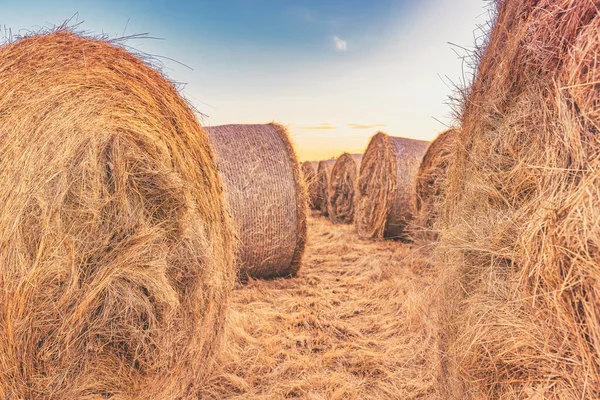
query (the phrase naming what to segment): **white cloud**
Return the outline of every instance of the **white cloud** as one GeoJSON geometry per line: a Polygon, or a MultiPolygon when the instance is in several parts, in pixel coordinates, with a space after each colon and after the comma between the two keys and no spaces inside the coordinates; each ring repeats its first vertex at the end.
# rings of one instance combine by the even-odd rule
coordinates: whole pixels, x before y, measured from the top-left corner
{"type": "Polygon", "coordinates": [[[343,40],[337,36],[334,36],[333,39],[335,46],[338,51],[346,51],[347,49],[347,42],[343,40]]]}

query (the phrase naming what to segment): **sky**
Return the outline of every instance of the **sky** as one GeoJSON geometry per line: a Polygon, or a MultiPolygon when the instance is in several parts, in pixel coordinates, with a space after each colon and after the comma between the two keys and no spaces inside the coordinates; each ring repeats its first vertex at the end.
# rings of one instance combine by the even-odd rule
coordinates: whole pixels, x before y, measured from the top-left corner
{"type": "Polygon", "coordinates": [[[154,62],[172,81],[177,82],[182,94],[197,108],[201,124],[208,126],[235,123],[264,123],[275,121],[288,127],[301,160],[317,160],[336,157],[343,152],[362,153],[370,137],[380,130],[394,136],[430,140],[455,122],[448,101],[454,90],[454,85],[469,80],[470,69],[461,58],[473,45],[489,18],[485,0],[275,0],[117,1],[12,1],[0,0],[0,24],[4,38],[36,31],[66,22],[91,35],[106,34],[109,38],[146,34],[144,38],[132,38],[125,42],[130,49],[153,56],[154,62]]]}

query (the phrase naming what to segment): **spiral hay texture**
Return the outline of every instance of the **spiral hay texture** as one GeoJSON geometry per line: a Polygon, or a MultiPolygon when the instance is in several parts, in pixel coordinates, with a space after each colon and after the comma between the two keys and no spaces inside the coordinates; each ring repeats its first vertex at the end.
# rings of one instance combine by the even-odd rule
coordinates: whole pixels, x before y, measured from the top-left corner
{"type": "Polygon", "coordinates": [[[317,203],[318,199],[317,196],[316,177],[316,173],[315,169],[313,165],[310,161],[306,161],[301,164],[302,175],[306,186],[308,191],[308,195],[309,207],[312,209],[317,209],[317,203]]]}
{"type": "Polygon", "coordinates": [[[414,180],[420,162],[430,142],[397,137],[392,137],[382,132],[378,132],[370,141],[361,164],[357,188],[357,212],[355,225],[360,236],[366,238],[393,238],[408,239],[405,229],[412,218],[414,213],[414,180]]]}
{"type": "Polygon", "coordinates": [[[350,224],[354,221],[355,203],[355,191],[358,172],[358,165],[354,156],[348,153],[343,153],[336,161],[331,171],[328,192],[328,199],[327,210],[331,221],[335,223],[343,223],[350,224]]]}
{"type": "Polygon", "coordinates": [[[318,164],[317,174],[316,172],[315,190],[316,194],[315,209],[321,211],[321,215],[328,216],[328,197],[327,195],[329,183],[329,178],[330,172],[328,163],[325,161],[320,161],[318,164]]]}
{"type": "Polygon", "coordinates": [[[426,241],[436,240],[438,236],[436,230],[435,225],[439,215],[439,210],[442,205],[445,191],[445,186],[446,176],[450,159],[454,151],[454,145],[458,130],[450,129],[439,134],[437,138],[431,143],[422,159],[416,174],[415,183],[415,218],[412,224],[412,236],[419,239],[421,242],[426,241]]]}
{"type": "Polygon", "coordinates": [[[272,123],[263,125],[227,125],[206,128],[214,148],[218,165],[225,183],[226,197],[241,244],[237,257],[241,278],[251,277],[260,278],[285,277],[295,275],[300,267],[306,241],[306,221],[308,208],[307,191],[303,180],[300,166],[286,130],[280,125],[272,123]]]}
{"type": "Polygon", "coordinates": [[[61,29],[55,32],[23,38],[0,47],[0,281],[0,399],[89,399],[188,398],[209,370],[223,330],[225,309],[234,280],[232,228],[227,216],[220,181],[209,143],[191,110],[169,82],[142,61],[108,42],[84,38],[61,29]]]}
{"type": "Polygon", "coordinates": [[[473,398],[512,399],[516,398],[591,399],[600,398],[600,141],[600,64],[600,16],[597,2],[585,0],[506,0],[498,3],[498,14],[462,114],[462,127],[448,173],[444,213],[441,217],[440,270],[445,276],[440,308],[440,389],[444,398],[466,399],[473,398]]]}

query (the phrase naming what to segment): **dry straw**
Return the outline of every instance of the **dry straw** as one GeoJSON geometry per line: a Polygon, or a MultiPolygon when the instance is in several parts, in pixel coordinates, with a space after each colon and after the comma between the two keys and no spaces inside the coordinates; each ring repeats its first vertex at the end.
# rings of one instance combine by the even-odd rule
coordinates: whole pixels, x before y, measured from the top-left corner
{"type": "Polygon", "coordinates": [[[309,205],[311,209],[317,209],[317,200],[316,173],[315,169],[313,165],[310,161],[306,161],[301,164],[302,175],[308,191],[308,195],[309,205]]]}
{"type": "Polygon", "coordinates": [[[306,241],[307,193],[302,177],[300,166],[286,129],[280,125],[272,123],[263,125],[228,125],[206,128],[214,148],[218,164],[225,183],[226,197],[241,243],[238,258],[241,278],[251,277],[260,278],[282,277],[295,275],[300,267],[306,241]]]}
{"type": "Polygon", "coordinates": [[[431,143],[422,159],[417,172],[415,180],[415,218],[411,226],[413,238],[419,238],[420,242],[432,241],[437,239],[436,224],[444,196],[444,191],[447,170],[449,162],[454,150],[453,148],[457,134],[456,129],[450,129],[439,134],[435,140],[431,143]]]}
{"type": "Polygon", "coordinates": [[[421,159],[429,144],[428,142],[398,137],[392,137],[382,132],[378,132],[370,141],[361,164],[357,193],[357,212],[355,225],[360,236],[367,238],[395,238],[408,239],[405,229],[411,220],[414,213],[414,180],[421,159]]]}
{"type": "Polygon", "coordinates": [[[448,171],[444,212],[441,217],[440,271],[445,277],[440,306],[440,388],[442,397],[460,399],[479,398],[600,399],[600,138],[600,64],[600,19],[597,0],[507,0],[498,3],[498,16],[477,70],[477,74],[464,107],[456,152],[448,171]]]}
{"type": "Polygon", "coordinates": [[[23,38],[0,47],[0,180],[3,184],[0,197],[0,399],[192,398],[194,388],[210,370],[213,356],[222,335],[226,306],[234,280],[232,227],[226,215],[221,184],[207,138],[191,109],[167,80],[141,60],[106,41],[83,38],[61,28],[54,32],[23,38]]]}
{"type": "Polygon", "coordinates": [[[331,221],[335,223],[344,223],[351,224],[354,218],[355,202],[355,191],[358,172],[358,165],[355,157],[348,153],[343,153],[336,161],[331,171],[328,192],[328,199],[327,210],[331,221]]]}
{"type": "Polygon", "coordinates": [[[322,215],[328,216],[328,198],[327,194],[329,183],[329,176],[330,174],[329,167],[326,161],[320,161],[318,165],[316,176],[315,188],[316,194],[315,209],[320,210],[322,215]]]}

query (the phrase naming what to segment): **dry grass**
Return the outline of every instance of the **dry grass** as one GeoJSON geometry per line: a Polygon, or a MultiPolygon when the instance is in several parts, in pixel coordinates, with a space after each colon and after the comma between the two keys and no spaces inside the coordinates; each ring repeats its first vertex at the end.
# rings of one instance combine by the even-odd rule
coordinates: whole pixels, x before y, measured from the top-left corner
{"type": "Polygon", "coordinates": [[[306,240],[306,220],[308,209],[308,198],[307,189],[295,151],[287,131],[283,126],[275,123],[268,124],[240,124],[209,127],[205,128],[211,141],[225,188],[225,195],[240,244],[237,256],[240,277],[268,278],[294,275],[300,268],[306,240]]]}
{"type": "Polygon", "coordinates": [[[0,399],[158,399],[193,398],[193,390],[211,370],[213,357],[221,341],[229,295],[235,280],[233,265],[233,236],[211,147],[192,110],[163,76],[136,57],[106,41],[83,38],[61,28],[57,32],[24,38],[0,47],[0,279],[0,399]]]}
{"type": "Polygon", "coordinates": [[[358,239],[352,226],[333,224],[316,213],[309,220],[309,236],[304,267],[296,278],[267,281],[253,281],[235,290],[229,324],[227,352],[221,361],[221,372],[204,391],[202,399],[282,399],[291,398],[314,399],[430,399],[434,397],[435,376],[429,354],[433,347],[432,324],[427,306],[430,276],[422,276],[425,261],[410,251],[408,245],[395,242],[374,242],[358,239]]]}
{"type": "Polygon", "coordinates": [[[478,67],[477,75],[464,106],[457,149],[449,167],[439,249],[440,271],[445,279],[440,301],[440,388],[446,398],[541,399],[600,399],[600,68],[600,18],[598,2],[590,0],[506,0],[499,3],[498,18],[478,67]]]}

